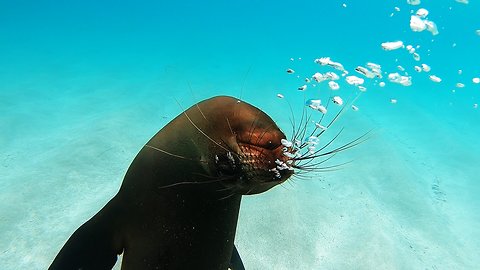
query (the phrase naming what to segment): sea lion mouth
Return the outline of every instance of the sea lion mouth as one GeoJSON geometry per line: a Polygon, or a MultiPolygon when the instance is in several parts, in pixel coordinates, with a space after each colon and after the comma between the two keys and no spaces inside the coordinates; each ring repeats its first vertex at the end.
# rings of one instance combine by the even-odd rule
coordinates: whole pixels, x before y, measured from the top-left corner
{"type": "Polygon", "coordinates": [[[250,144],[244,144],[240,143],[239,146],[242,151],[243,155],[241,160],[246,174],[252,177],[256,177],[260,179],[264,182],[283,182],[294,173],[292,168],[286,164],[291,164],[291,161],[283,153],[283,147],[272,145],[267,148],[250,144]]]}
{"type": "Polygon", "coordinates": [[[274,144],[270,144],[266,147],[248,143],[237,142],[236,147],[237,151],[227,151],[215,155],[215,165],[218,176],[224,178],[230,178],[234,184],[236,190],[243,194],[250,194],[259,193],[267,190],[274,186],[286,181],[293,173],[293,169],[285,164],[291,163],[286,156],[283,155],[283,149],[282,145],[278,146],[274,144]]]}
{"type": "Polygon", "coordinates": [[[263,183],[278,184],[283,182],[294,173],[286,164],[289,162],[283,154],[283,149],[282,145],[278,146],[274,144],[268,144],[267,147],[247,143],[237,142],[235,149],[239,151],[226,151],[215,155],[214,160],[216,170],[219,177],[237,179],[237,183],[239,183],[243,186],[261,185],[263,183]],[[280,168],[281,163],[284,167],[280,168]]]}

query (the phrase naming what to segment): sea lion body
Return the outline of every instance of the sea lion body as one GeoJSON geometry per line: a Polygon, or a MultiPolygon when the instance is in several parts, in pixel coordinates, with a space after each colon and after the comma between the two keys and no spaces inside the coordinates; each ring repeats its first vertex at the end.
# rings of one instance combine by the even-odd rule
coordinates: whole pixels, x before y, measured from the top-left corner
{"type": "Polygon", "coordinates": [[[275,171],[275,161],[287,159],[282,155],[282,146],[280,142],[285,136],[270,117],[257,108],[234,98],[221,96],[209,99],[194,105],[174,119],[157,133],[139,152],[128,169],[118,194],[100,211],[73,234],[58,254],[49,269],[111,269],[116,261],[117,255],[123,253],[122,269],[203,269],[207,270],[243,269],[242,264],[234,247],[235,232],[242,195],[263,192],[283,182],[293,173],[289,170],[275,171]]]}

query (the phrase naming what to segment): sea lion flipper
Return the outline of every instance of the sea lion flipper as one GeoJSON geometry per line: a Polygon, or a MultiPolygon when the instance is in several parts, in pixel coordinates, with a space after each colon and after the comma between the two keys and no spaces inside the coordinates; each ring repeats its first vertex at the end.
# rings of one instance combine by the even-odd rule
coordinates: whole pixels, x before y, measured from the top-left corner
{"type": "Polygon", "coordinates": [[[99,228],[90,220],[77,229],[62,248],[49,268],[49,270],[64,269],[112,269],[116,262],[117,258],[117,253],[107,236],[112,235],[103,228],[99,228]]]}
{"type": "Polygon", "coordinates": [[[115,205],[115,199],[112,199],[102,210],[76,230],[68,240],[57,255],[48,270],[67,269],[112,269],[116,262],[118,255],[123,252],[122,241],[118,234],[115,224],[115,216],[118,211],[115,205]]]}
{"type": "Polygon", "coordinates": [[[230,264],[229,268],[232,270],[245,270],[245,268],[242,261],[237,249],[235,245],[234,246],[230,262],[230,264]]]}

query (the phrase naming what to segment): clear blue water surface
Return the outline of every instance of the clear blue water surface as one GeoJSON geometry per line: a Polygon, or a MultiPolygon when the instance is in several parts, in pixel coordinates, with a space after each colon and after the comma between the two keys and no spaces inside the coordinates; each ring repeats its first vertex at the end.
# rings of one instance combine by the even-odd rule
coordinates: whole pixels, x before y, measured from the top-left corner
{"type": "Polygon", "coordinates": [[[0,269],[45,269],[73,231],[102,207],[118,190],[125,172],[134,156],[149,138],[185,108],[202,99],[217,95],[229,95],[240,97],[267,112],[288,134],[291,128],[289,102],[298,123],[307,98],[328,99],[331,94],[325,81],[302,92],[296,89],[316,72],[335,71],[314,63],[314,59],[327,56],[343,64],[350,74],[362,77],[353,68],[371,62],[380,64],[385,77],[381,79],[366,79],[367,92],[361,92],[341,79],[337,94],[351,102],[354,96],[358,111],[349,110],[333,125],[331,135],[344,126],[337,147],[372,129],[369,141],[336,155],[331,164],[353,161],[340,169],[294,180],[263,194],[244,198],[235,242],[248,269],[478,269],[480,244],[479,154],[480,114],[480,85],[472,82],[473,77],[480,77],[480,18],[480,2],[472,0],[466,5],[452,0],[424,1],[417,7],[402,1],[128,1],[0,1],[0,269]],[[420,7],[429,9],[428,19],[437,23],[440,34],[435,36],[428,32],[413,32],[409,26],[410,15],[420,7]],[[418,63],[405,49],[383,51],[380,43],[399,40],[416,47],[421,59],[418,63]],[[412,76],[412,86],[404,86],[389,82],[386,76],[394,71],[412,76]],[[412,68],[423,63],[430,64],[432,71],[418,73],[412,68]],[[433,73],[443,79],[439,84],[428,79],[433,73]],[[286,74],[288,67],[295,70],[295,74],[286,74]]]}

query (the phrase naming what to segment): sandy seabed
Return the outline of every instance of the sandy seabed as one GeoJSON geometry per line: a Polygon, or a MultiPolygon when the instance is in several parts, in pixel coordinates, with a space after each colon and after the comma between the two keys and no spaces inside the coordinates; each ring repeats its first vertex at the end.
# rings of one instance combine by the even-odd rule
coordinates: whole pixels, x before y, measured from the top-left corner
{"type": "MultiPolygon", "coordinates": [[[[340,144],[373,128],[372,137],[357,147],[339,154],[332,164],[354,160],[339,170],[312,175],[310,179],[294,179],[264,194],[244,197],[237,232],[236,243],[247,269],[474,269],[480,262],[477,253],[480,247],[480,220],[478,195],[480,186],[477,182],[480,146],[472,144],[479,127],[472,127],[478,113],[461,123],[459,116],[436,115],[430,110],[407,104],[386,104],[346,114],[340,125],[347,126],[345,137],[338,139],[340,144]],[[395,109],[408,111],[407,115],[390,111],[395,109]]],[[[1,135],[2,150],[0,191],[0,259],[3,269],[45,269],[74,230],[94,214],[117,192],[128,165],[145,142],[160,128],[181,111],[177,104],[160,101],[162,94],[145,102],[147,94],[140,92],[128,97],[118,89],[105,89],[73,97],[69,93],[53,96],[5,96],[0,120],[10,128],[1,135]]],[[[280,126],[288,128],[289,124],[285,117],[279,121],[280,126]]]]}

